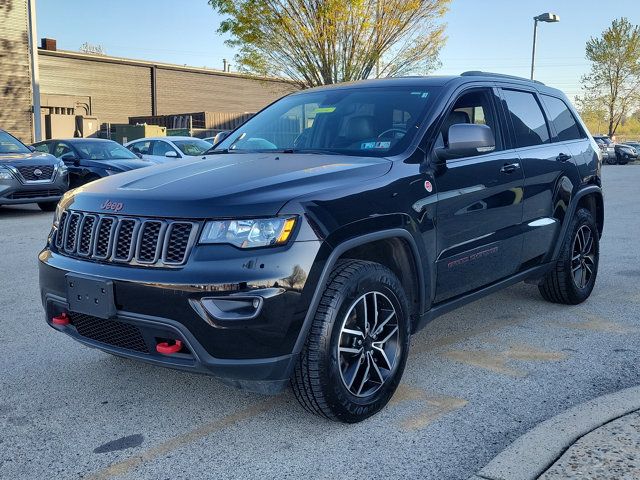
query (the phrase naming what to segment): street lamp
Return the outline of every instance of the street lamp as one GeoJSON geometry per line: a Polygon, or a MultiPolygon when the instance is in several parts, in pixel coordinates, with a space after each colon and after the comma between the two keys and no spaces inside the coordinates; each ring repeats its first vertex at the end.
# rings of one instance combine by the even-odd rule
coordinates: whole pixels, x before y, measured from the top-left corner
{"type": "Polygon", "coordinates": [[[535,79],[534,78],[534,72],[535,54],[536,48],[537,30],[537,26],[538,22],[555,23],[560,21],[559,15],[547,12],[539,15],[533,18],[534,20],[533,45],[532,50],[531,73],[531,80],[535,79]]]}

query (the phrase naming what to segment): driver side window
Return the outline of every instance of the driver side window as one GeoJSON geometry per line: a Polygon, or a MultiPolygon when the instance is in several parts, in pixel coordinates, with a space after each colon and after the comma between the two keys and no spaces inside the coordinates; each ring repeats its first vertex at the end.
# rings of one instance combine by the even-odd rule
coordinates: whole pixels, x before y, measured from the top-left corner
{"type": "Polygon", "coordinates": [[[55,157],[59,158],[63,155],[68,153],[73,152],[73,151],[70,146],[62,142],[59,142],[56,146],[53,153],[55,157]]]}
{"type": "Polygon", "coordinates": [[[503,150],[502,136],[494,106],[494,95],[492,89],[477,89],[465,93],[457,99],[450,112],[440,129],[436,143],[436,147],[448,146],[448,133],[451,126],[457,124],[477,124],[486,125],[490,127],[494,135],[496,143],[494,152],[503,150]]]}

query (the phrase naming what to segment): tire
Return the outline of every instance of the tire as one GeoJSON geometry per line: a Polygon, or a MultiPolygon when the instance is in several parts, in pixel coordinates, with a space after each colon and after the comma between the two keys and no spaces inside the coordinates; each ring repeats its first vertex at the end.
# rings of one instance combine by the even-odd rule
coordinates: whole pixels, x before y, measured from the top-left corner
{"type": "Polygon", "coordinates": [[[609,165],[615,165],[618,163],[617,159],[617,155],[614,157],[608,156],[606,160],[606,163],[609,165]]]}
{"type": "Polygon", "coordinates": [[[39,202],[37,203],[39,208],[43,211],[50,212],[55,210],[58,202],[56,201],[54,202],[39,202]]]}
{"type": "Polygon", "coordinates": [[[293,391],[300,404],[308,411],[331,420],[349,423],[359,422],[377,413],[389,402],[400,381],[408,355],[410,331],[409,308],[406,295],[398,278],[386,267],[374,262],[345,259],[337,263],[330,276],[316,312],[307,338],[291,380],[293,391]],[[377,319],[377,326],[369,324],[368,334],[364,321],[365,307],[369,313],[367,317],[377,319]],[[377,305],[379,315],[372,315],[377,305]],[[389,339],[383,344],[383,338],[389,339]]]}
{"type": "Polygon", "coordinates": [[[584,302],[590,295],[593,289],[597,276],[599,260],[599,235],[595,221],[590,211],[586,209],[579,209],[572,219],[568,234],[563,244],[560,256],[552,270],[546,274],[539,286],[539,291],[545,300],[555,303],[574,305],[584,302]],[[588,234],[589,239],[584,240],[588,234]],[[581,270],[577,270],[579,264],[581,270]],[[586,242],[586,246],[582,245],[586,242]]]}

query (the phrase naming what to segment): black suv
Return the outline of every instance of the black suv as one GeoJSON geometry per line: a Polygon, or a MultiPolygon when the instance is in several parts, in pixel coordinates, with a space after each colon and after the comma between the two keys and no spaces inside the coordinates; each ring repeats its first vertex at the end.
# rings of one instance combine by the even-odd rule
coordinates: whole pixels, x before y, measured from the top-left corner
{"type": "Polygon", "coordinates": [[[400,381],[408,353],[410,336],[437,316],[497,290],[524,280],[537,284],[542,296],[553,303],[577,304],[588,298],[596,281],[603,216],[599,149],[563,94],[540,83],[494,74],[469,72],[460,76],[376,80],[319,88],[292,94],[270,105],[201,157],[142,169],[99,180],[65,196],[60,202],[46,246],[39,256],[41,291],[48,324],[89,346],[156,364],[214,375],[236,386],[276,394],[290,383],[300,403],[310,411],[336,421],[357,422],[375,413],[389,401],[400,381]]]}

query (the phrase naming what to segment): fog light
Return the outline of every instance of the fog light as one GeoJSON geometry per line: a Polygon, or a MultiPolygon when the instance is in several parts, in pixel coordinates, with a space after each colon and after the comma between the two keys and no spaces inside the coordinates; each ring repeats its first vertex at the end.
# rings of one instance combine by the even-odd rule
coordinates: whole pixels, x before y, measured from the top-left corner
{"type": "Polygon", "coordinates": [[[198,302],[209,316],[217,320],[250,320],[256,318],[259,314],[262,308],[263,302],[263,298],[259,296],[236,296],[232,295],[223,297],[209,297],[203,298],[198,302]]]}

